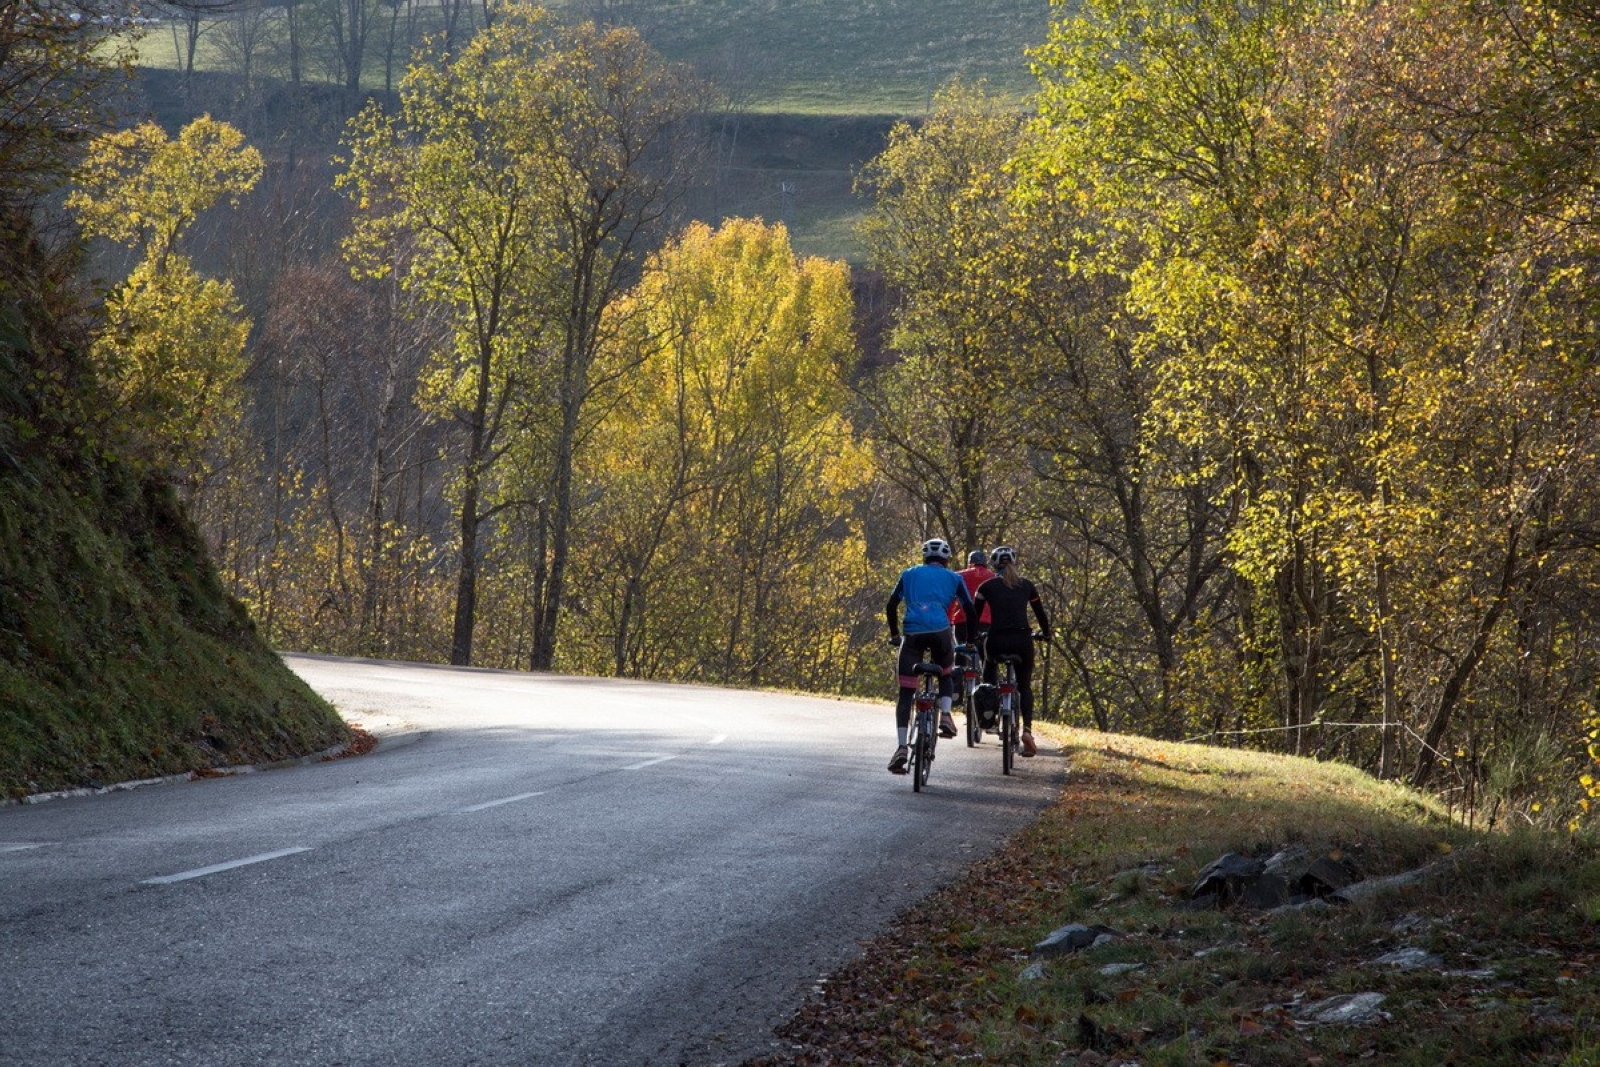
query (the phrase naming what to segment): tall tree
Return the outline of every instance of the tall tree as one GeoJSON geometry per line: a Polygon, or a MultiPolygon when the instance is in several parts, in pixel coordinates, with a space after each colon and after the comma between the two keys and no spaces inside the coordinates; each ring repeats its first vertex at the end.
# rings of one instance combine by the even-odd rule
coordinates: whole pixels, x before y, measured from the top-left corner
{"type": "Polygon", "coordinates": [[[843,643],[850,622],[839,607],[845,590],[865,576],[864,540],[853,512],[868,470],[867,458],[842,415],[845,373],[853,361],[850,297],[844,265],[794,255],[783,227],[733,219],[716,230],[695,223],[654,257],[641,283],[616,310],[620,328],[602,356],[603,364],[636,367],[617,387],[579,473],[601,497],[583,527],[583,578],[590,610],[573,624],[589,638],[609,636],[610,668],[620,675],[660,674],[742,684],[789,684],[818,675],[843,643]]]}
{"type": "Polygon", "coordinates": [[[989,396],[1015,385],[1021,369],[1007,329],[1014,309],[997,284],[990,265],[1005,240],[1009,179],[1003,167],[1017,147],[1024,119],[978,87],[956,83],[939,93],[933,113],[921,125],[899,124],[891,131],[887,148],[865,168],[859,185],[874,197],[874,207],[861,229],[872,262],[899,294],[890,343],[900,357],[871,380],[862,395],[874,413],[874,438],[882,470],[925,514],[924,529],[968,548],[992,543],[1014,516],[1018,485],[1005,479],[1013,464],[992,462],[997,455],[1018,458],[1022,434],[1017,404],[988,402],[989,396]]]}
{"type": "Polygon", "coordinates": [[[550,161],[543,144],[529,135],[529,115],[537,112],[546,96],[563,91],[539,65],[550,44],[550,17],[538,9],[518,7],[454,56],[432,55],[413,65],[402,82],[398,119],[373,102],[350,124],[348,168],[338,181],[355,200],[358,215],[346,250],[358,270],[374,278],[397,272],[405,288],[450,311],[454,338],[434,359],[421,396],[425,406],[459,426],[463,440],[454,474],[459,558],[451,663],[471,664],[483,529],[509,503],[499,496],[501,465],[513,428],[506,419],[512,404],[546,378],[544,309],[549,302],[542,261],[552,254],[550,161]]]}
{"type": "Polygon", "coordinates": [[[1553,120],[1530,72],[1544,69],[1503,25],[1498,5],[1259,5],[1209,0],[1189,5],[1087,3],[1059,25],[1043,58],[1048,78],[1036,174],[1095,208],[1097,263],[1127,279],[1131,307],[1147,325],[1138,342],[1141,359],[1162,352],[1157,406],[1175,443],[1195,450],[1227,475],[1232,560],[1242,666],[1256,655],[1275,672],[1282,725],[1395,775],[1407,750],[1419,783],[1437,766],[1451,721],[1483,693],[1475,678],[1510,634],[1503,622],[1549,569],[1574,456],[1588,455],[1587,392],[1569,362],[1586,343],[1570,324],[1588,319],[1571,281],[1592,255],[1566,194],[1584,186],[1591,161],[1553,182],[1529,164],[1531,139],[1509,135],[1553,120]],[[1372,740],[1307,732],[1332,712],[1379,727],[1372,740]],[[1528,104],[1521,128],[1506,108],[1477,106],[1488,98],[1528,104]]]}
{"type": "Polygon", "coordinates": [[[397,268],[399,244],[405,243],[404,280],[427,299],[455,309],[457,333],[452,352],[443,355],[422,397],[434,410],[458,420],[465,440],[458,476],[460,565],[451,662],[471,663],[483,530],[513,505],[534,513],[541,552],[535,562],[532,667],[548,670],[554,653],[574,510],[572,473],[607,308],[620,296],[659,233],[683,176],[676,140],[693,107],[684,76],[661,62],[633,31],[561,26],[541,8],[515,4],[455,55],[437,54],[413,67],[402,84],[399,121],[372,105],[352,124],[350,166],[341,180],[358,205],[357,232],[349,248],[363,270],[378,275],[397,268]]]}
{"type": "Polygon", "coordinates": [[[557,88],[524,116],[528,136],[550,168],[546,177],[552,245],[543,261],[545,290],[554,296],[544,319],[550,330],[552,403],[549,407],[545,482],[534,515],[539,528],[535,541],[548,548],[535,563],[535,624],[529,663],[533,670],[549,670],[554,663],[575,514],[574,467],[586,411],[597,383],[593,376],[597,356],[607,339],[608,311],[638,276],[645,255],[664,238],[671,214],[693,171],[698,140],[690,120],[703,103],[701,87],[683,70],[664,63],[633,29],[585,24],[557,35],[541,61],[540,75],[557,88]]]}

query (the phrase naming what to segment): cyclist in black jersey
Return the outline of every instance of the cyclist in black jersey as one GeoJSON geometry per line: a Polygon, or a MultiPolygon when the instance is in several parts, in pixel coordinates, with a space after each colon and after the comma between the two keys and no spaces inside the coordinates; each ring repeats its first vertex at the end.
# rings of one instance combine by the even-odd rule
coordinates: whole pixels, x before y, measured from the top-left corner
{"type": "MultiPolygon", "coordinates": [[[[1031,732],[1033,697],[1031,681],[1034,665],[1034,640],[1028,617],[1030,606],[1038,622],[1040,632],[1046,640],[1050,634],[1050,621],[1033,583],[1019,573],[1015,548],[1000,545],[990,553],[989,564],[997,574],[979,586],[973,598],[976,611],[968,611],[968,619],[979,617],[986,607],[990,613],[989,632],[984,644],[984,681],[993,685],[997,678],[997,656],[1017,655],[1016,675],[1023,727],[1020,754],[1026,758],[1036,755],[1037,747],[1031,732]]],[[[973,637],[970,624],[966,632],[968,641],[973,637]]]]}

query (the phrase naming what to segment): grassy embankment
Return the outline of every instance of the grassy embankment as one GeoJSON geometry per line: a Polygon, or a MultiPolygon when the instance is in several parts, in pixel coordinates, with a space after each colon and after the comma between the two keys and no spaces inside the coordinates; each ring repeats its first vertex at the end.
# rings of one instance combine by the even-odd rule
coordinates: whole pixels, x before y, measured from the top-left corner
{"type": "Polygon", "coordinates": [[[351,734],[328,705],[305,686],[258,637],[244,609],[223,592],[199,538],[170,489],[105,455],[83,421],[63,417],[63,408],[95,404],[85,384],[74,387],[71,352],[39,355],[36,347],[49,328],[31,327],[25,303],[8,299],[0,278],[0,798],[298,756],[345,742],[351,734]]]}
{"type": "Polygon", "coordinates": [[[1039,823],[899,921],[780,1031],[795,1050],[762,1066],[971,1063],[1014,1065],[1109,1064],[1298,1067],[1321,1064],[1443,1065],[1600,1064],[1600,852],[1591,836],[1473,831],[1451,821],[1429,801],[1340,765],[1077,731],[1053,730],[1072,766],[1064,796],[1039,823]],[[1271,913],[1242,908],[1189,910],[1185,895],[1203,867],[1227,851],[1261,857],[1291,843],[1339,855],[1370,879],[1433,866],[1431,878],[1358,904],[1271,913]],[[1031,946],[1067,923],[1103,925],[1126,935],[1100,947],[1042,963],[1042,976],[1026,977],[1031,946]],[[1299,1018],[1303,1008],[1339,994],[1381,993],[1384,1016],[1363,1025],[1314,1025],[1299,1018]],[[1373,962],[1403,947],[1432,952],[1439,963],[1410,969],[1373,962]]]}

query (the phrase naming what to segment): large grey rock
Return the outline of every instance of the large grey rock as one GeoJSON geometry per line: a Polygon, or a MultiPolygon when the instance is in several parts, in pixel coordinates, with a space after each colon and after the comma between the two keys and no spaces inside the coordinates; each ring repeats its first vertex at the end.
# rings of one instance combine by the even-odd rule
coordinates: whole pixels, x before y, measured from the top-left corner
{"type": "Polygon", "coordinates": [[[1300,875],[1308,864],[1309,851],[1304,845],[1290,845],[1283,848],[1266,860],[1263,866],[1264,873],[1276,875],[1287,881],[1292,881],[1300,875]]]}
{"type": "Polygon", "coordinates": [[[1334,996],[1302,1007],[1296,1014],[1296,1021],[1308,1025],[1360,1025],[1388,1020],[1390,1016],[1379,1008],[1386,998],[1383,994],[1372,992],[1334,996]]]}
{"type": "Polygon", "coordinates": [[[1358,904],[1373,900],[1383,895],[1420,884],[1432,876],[1447,870],[1454,865],[1447,861],[1441,861],[1415,870],[1385,877],[1356,882],[1341,888],[1330,895],[1330,899],[1343,903],[1358,904]]]}
{"type": "Polygon", "coordinates": [[[1295,889],[1304,896],[1321,898],[1344,889],[1350,885],[1361,880],[1361,874],[1354,866],[1342,857],[1331,855],[1321,855],[1312,860],[1294,882],[1295,889]]]}
{"type": "Polygon", "coordinates": [[[1197,896],[1227,884],[1247,881],[1260,876],[1265,868],[1263,861],[1228,852],[1214,860],[1201,871],[1190,894],[1197,896]]]}
{"type": "Polygon", "coordinates": [[[1046,958],[1071,954],[1122,937],[1120,933],[1108,927],[1097,925],[1070,924],[1054,931],[1032,948],[1031,955],[1036,958],[1046,958]]]}
{"type": "Polygon", "coordinates": [[[1199,908],[1241,905],[1262,910],[1272,910],[1320,899],[1340,899],[1338,894],[1360,880],[1360,873],[1341,856],[1335,853],[1312,856],[1304,846],[1294,845],[1280,850],[1265,861],[1228,853],[1213,861],[1201,871],[1189,893],[1189,906],[1199,908]]]}
{"type": "Polygon", "coordinates": [[[1400,969],[1430,968],[1437,969],[1442,968],[1443,962],[1442,958],[1421,948],[1408,947],[1395,950],[1371,961],[1369,965],[1394,967],[1400,969]]]}

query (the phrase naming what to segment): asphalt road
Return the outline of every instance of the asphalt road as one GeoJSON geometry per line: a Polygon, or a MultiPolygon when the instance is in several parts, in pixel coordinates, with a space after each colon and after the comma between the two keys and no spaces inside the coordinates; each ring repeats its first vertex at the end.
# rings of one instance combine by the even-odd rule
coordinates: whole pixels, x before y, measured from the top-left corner
{"type": "Polygon", "coordinates": [[[1059,788],[1063,760],[1045,753],[1003,778],[996,746],[942,742],[927,792],[883,770],[893,746],[891,706],[680,686],[292,656],[288,662],[351,719],[373,725],[385,741],[365,757],[0,809],[0,1065],[624,1065],[733,1064],[773,1047],[772,1029],[885,923],[1028,822],[1059,788]]]}

